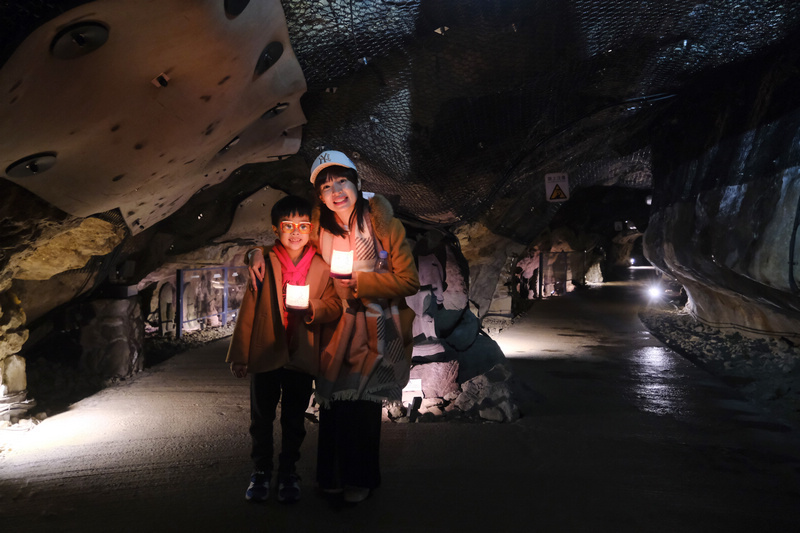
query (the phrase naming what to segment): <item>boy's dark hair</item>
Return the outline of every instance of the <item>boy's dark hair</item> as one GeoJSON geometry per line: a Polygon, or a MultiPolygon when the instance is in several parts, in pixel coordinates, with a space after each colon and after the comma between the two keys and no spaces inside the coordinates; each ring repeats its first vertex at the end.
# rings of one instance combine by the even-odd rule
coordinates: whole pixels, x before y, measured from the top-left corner
{"type": "Polygon", "coordinates": [[[311,218],[312,206],[309,201],[302,197],[294,195],[290,195],[281,199],[274,204],[271,211],[271,217],[272,225],[277,227],[282,219],[289,218],[294,215],[301,217],[304,216],[311,218]]]}
{"type": "MultiPolygon", "coordinates": [[[[341,176],[345,177],[358,188],[358,176],[355,170],[340,166],[331,166],[320,171],[315,180],[314,186],[318,197],[321,197],[321,187],[327,182],[331,180],[335,177],[341,176]]],[[[342,236],[347,234],[336,220],[334,213],[320,200],[320,215],[319,220],[320,226],[336,236],[342,236]]],[[[365,227],[364,216],[365,211],[369,211],[369,203],[363,196],[361,190],[357,190],[353,216],[355,216],[359,229],[363,232],[365,227]]]]}

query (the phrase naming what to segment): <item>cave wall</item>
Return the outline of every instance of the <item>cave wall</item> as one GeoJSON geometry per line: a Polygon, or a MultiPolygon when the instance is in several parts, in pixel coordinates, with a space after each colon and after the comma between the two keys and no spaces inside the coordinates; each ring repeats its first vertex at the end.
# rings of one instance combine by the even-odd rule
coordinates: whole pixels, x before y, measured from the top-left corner
{"type": "Polygon", "coordinates": [[[703,323],[756,335],[782,336],[800,339],[800,301],[797,284],[800,274],[797,227],[800,217],[800,113],[795,95],[800,91],[800,58],[796,38],[794,44],[755,60],[736,65],[700,79],[682,95],[665,118],[663,131],[654,145],[654,173],[656,181],[653,210],[644,242],[646,256],[657,266],[675,275],[688,291],[690,311],[703,323]]]}

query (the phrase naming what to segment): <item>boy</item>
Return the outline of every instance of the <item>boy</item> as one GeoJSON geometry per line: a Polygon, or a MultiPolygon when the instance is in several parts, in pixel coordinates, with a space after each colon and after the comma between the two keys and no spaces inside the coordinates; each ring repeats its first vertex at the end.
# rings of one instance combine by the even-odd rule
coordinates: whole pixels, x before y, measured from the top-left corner
{"type": "Polygon", "coordinates": [[[251,279],[241,305],[226,361],[230,363],[232,373],[239,378],[251,374],[250,396],[253,473],[245,496],[248,501],[264,501],[268,498],[273,466],[273,423],[279,398],[281,402],[282,441],[278,464],[278,500],[286,503],[298,501],[300,495],[299,478],[295,471],[295,465],[300,456],[299,450],[306,433],[304,425],[305,414],[312,391],[313,376],[318,372],[322,330],[321,325],[338,319],[342,311],[340,298],[336,294],[329,272],[329,267],[309,242],[311,228],[311,204],[299,196],[287,196],[278,201],[271,210],[272,228],[279,240],[271,247],[258,248],[248,252],[248,259],[257,255],[264,258],[266,271],[262,282],[257,287],[251,279]],[[309,286],[309,301],[307,310],[299,312],[286,309],[286,284],[309,286]]]}

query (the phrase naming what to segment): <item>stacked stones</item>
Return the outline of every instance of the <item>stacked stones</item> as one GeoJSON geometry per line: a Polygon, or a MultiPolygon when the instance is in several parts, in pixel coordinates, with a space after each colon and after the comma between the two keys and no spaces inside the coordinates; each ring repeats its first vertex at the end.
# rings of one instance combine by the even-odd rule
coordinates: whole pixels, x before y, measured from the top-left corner
{"type": "Polygon", "coordinates": [[[441,232],[431,230],[417,242],[413,252],[418,262],[421,289],[417,294],[407,298],[407,302],[417,315],[413,324],[414,348],[409,385],[404,393],[404,405],[391,407],[387,411],[388,418],[399,422],[459,419],[473,419],[503,422],[515,420],[520,416],[511,391],[512,374],[507,360],[496,342],[482,331],[480,321],[469,307],[467,262],[460,253],[454,242],[441,232]]]}

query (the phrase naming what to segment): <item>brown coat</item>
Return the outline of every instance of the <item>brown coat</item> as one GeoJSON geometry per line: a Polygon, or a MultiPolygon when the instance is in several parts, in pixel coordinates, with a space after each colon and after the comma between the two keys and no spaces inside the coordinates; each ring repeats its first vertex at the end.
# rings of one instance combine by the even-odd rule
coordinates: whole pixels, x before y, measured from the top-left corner
{"type": "Polygon", "coordinates": [[[329,267],[318,254],[313,258],[306,280],[309,287],[312,314],[309,322],[297,324],[299,331],[293,338],[293,346],[288,347],[286,333],[281,319],[284,309],[280,261],[270,247],[263,247],[264,257],[268,258],[264,282],[256,295],[249,282],[239,311],[226,362],[247,364],[249,373],[264,372],[285,367],[317,375],[321,348],[325,346],[342,311],[341,300],[336,294],[329,272],[329,267]],[[330,329],[322,326],[331,322],[330,329]]]}

